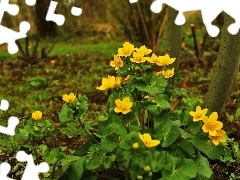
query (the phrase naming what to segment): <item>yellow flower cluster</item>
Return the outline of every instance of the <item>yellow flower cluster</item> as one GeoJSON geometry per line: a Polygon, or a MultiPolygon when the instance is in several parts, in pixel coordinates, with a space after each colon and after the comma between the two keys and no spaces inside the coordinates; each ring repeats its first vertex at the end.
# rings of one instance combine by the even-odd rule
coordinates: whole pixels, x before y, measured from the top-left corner
{"type": "MultiPolygon", "coordinates": [[[[127,42],[126,41],[123,45],[123,47],[118,49],[118,54],[116,55],[114,55],[114,60],[110,62],[110,66],[115,68],[115,70],[117,70],[121,67],[123,66],[123,59],[122,61],[121,57],[128,57],[132,55],[132,56],[130,59],[131,62],[138,63],[143,63],[147,61],[147,62],[151,63],[156,64],[159,66],[167,66],[171,64],[175,61],[176,58],[169,58],[171,57],[167,54],[163,56],[157,56],[153,53],[151,57],[144,57],[149,54],[152,53],[152,50],[145,47],[145,45],[144,45],[139,48],[135,48],[131,43],[127,42]]],[[[155,74],[158,76],[162,75],[166,78],[169,78],[173,76],[174,74],[174,68],[170,69],[165,70],[167,71],[162,71],[155,74]]]]}
{"type": "Polygon", "coordinates": [[[202,120],[204,124],[202,127],[202,129],[204,133],[209,133],[209,137],[216,146],[220,143],[218,142],[226,142],[226,138],[225,135],[226,133],[223,129],[222,131],[223,123],[219,121],[217,121],[218,117],[218,116],[217,112],[213,112],[209,117],[205,116],[208,110],[207,108],[206,108],[202,110],[200,106],[197,106],[195,112],[193,111],[190,112],[190,115],[193,116],[193,121],[195,122],[201,120],[202,120]]]}

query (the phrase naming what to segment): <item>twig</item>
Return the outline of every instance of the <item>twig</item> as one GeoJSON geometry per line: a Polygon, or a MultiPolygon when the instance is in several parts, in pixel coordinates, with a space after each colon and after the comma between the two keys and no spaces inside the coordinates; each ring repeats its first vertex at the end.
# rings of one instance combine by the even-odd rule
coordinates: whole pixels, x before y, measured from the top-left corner
{"type": "MultiPolygon", "coordinates": [[[[176,109],[182,100],[183,96],[183,95],[179,96],[178,95],[177,99],[170,109],[170,112],[176,109]]],[[[191,79],[186,80],[188,81],[183,81],[182,86],[182,88],[186,89],[187,87],[187,82],[191,79]]]]}
{"type": "Polygon", "coordinates": [[[195,31],[194,24],[191,24],[191,28],[194,41],[194,47],[196,56],[199,61],[199,50],[198,49],[196,36],[195,31]]]}
{"type": "Polygon", "coordinates": [[[143,16],[139,2],[137,2],[137,6],[140,17],[144,30],[148,44],[149,47],[151,47],[151,43],[148,30],[146,24],[146,23],[143,16]]]}
{"type": "Polygon", "coordinates": [[[29,50],[28,52],[29,41],[29,37],[26,37],[25,45],[26,57],[24,57],[30,61],[29,50]]]}
{"type": "Polygon", "coordinates": [[[159,30],[156,42],[156,45],[158,45],[163,32],[163,30],[167,21],[168,13],[167,15],[167,11],[164,16],[160,27],[159,30]]]}

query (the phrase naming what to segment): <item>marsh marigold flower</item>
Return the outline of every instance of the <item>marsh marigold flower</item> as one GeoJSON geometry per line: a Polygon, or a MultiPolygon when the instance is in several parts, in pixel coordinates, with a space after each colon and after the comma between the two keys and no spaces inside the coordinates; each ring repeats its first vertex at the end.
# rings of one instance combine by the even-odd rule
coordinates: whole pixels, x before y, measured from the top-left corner
{"type": "Polygon", "coordinates": [[[113,76],[108,76],[108,78],[102,78],[102,84],[101,86],[96,88],[96,89],[101,90],[105,90],[112,89],[120,85],[121,81],[121,78],[118,78],[117,76],[117,78],[113,76]]]}
{"type": "Polygon", "coordinates": [[[150,58],[147,60],[151,63],[153,63],[157,64],[159,62],[159,58],[153,53],[151,57],[152,58],[150,58]]]}
{"type": "Polygon", "coordinates": [[[133,58],[130,58],[130,61],[137,63],[142,63],[149,59],[149,57],[144,57],[144,54],[142,53],[133,52],[133,58]]]}
{"type": "Polygon", "coordinates": [[[162,66],[166,66],[172,64],[175,60],[177,58],[169,58],[171,57],[167,54],[164,56],[160,56],[158,57],[159,61],[158,60],[157,65],[162,66]]]}
{"type": "Polygon", "coordinates": [[[130,102],[130,98],[128,97],[124,98],[122,101],[119,99],[115,100],[116,108],[115,106],[114,110],[116,113],[120,113],[121,112],[122,114],[126,114],[130,112],[131,110],[131,106],[132,108],[133,104],[134,103],[130,102]]]}
{"type": "Polygon", "coordinates": [[[76,97],[77,96],[72,93],[68,94],[70,95],[64,94],[62,99],[67,102],[70,103],[74,101],[76,97]]]}
{"type": "Polygon", "coordinates": [[[149,148],[154,147],[160,144],[160,140],[152,140],[151,135],[148,133],[144,133],[142,136],[141,133],[139,133],[139,137],[141,140],[145,145],[145,146],[149,148]]]}
{"type": "Polygon", "coordinates": [[[217,130],[219,130],[223,127],[223,123],[219,121],[217,121],[218,117],[218,116],[217,112],[213,112],[208,118],[206,115],[203,119],[204,125],[202,127],[203,132],[208,133],[209,133],[210,136],[216,136],[217,134],[217,130]]]}
{"type": "Polygon", "coordinates": [[[200,120],[204,120],[203,119],[205,116],[208,110],[207,108],[206,108],[202,110],[201,111],[201,107],[199,106],[197,106],[196,109],[195,113],[194,111],[192,111],[189,113],[192,117],[193,115],[193,121],[195,122],[200,120]]]}
{"type": "Polygon", "coordinates": [[[110,62],[110,66],[113,67],[115,67],[115,70],[119,69],[118,68],[123,66],[123,62],[121,58],[119,56],[115,55],[114,56],[114,60],[110,62]]]}
{"type": "Polygon", "coordinates": [[[217,130],[217,134],[218,135],[214,136],[209,135],[209,137],[216,146],[220,143],[218,142],[226,142],[226,140],[225,136],[226,132],[225,131],[220,129],[221,130],[217,130]]]}
{"type": "Polygon", "coordinates": [[[142,54],[147,55],[151,53],[153,51],[151,49],[147,49],[144,44],[143,46],[142,46],[139,48],[137,49],[136,47],[136,52],[140,53],[144,53],[142,54]]]}
{"type": "Polygon", "coordinates": [[[165,70],[167,71],[161,71],[161,73],[165,78],[169,78],[173,76],[174,74],[174,68],[170,69],[165,70]]]}
{"type": "Polygon", "coordinates": [[[32,119],[33,119],[37,121],[42,119],[42,112],[40,111],[36,111],[32,113],[32,119]]]}
{"type": "Polygon", "coordinates": [[[123,48],[119,48],[118,51],[117,57],[118,56],[122,56],[127,57],[131,55],[134,50],[135,50],[134,45],[130,44],[129,42],[126,42],[123,44],[123,48]]]}

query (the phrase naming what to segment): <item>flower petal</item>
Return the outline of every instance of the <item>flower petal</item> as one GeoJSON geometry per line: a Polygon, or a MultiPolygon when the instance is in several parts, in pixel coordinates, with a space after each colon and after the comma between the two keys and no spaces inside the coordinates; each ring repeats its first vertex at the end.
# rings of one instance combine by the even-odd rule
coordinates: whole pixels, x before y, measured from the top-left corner
{"type": "Polygon", "coordinates": [[[218,116],[217,112],[213,112],[209,117],[210,120],[213,121],[217,121],[218,117],[218,116]]]}
{"type": "Polygon", "coordinates": [[[223,127],[223,123],[219,121],[214,122],[215,124],[215,129],[218,130],[222,128],[223,127]]]}

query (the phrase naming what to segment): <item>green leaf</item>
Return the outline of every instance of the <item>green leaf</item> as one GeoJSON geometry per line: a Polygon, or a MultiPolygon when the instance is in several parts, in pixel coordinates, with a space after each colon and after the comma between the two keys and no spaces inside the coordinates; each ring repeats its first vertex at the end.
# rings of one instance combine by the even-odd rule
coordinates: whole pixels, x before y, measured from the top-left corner
{"type": "Polygon", "coordinates": [[[96,136],[101,138],[109,135],[114,133],[114,132],[118,131],[118,129],[120,125],[118,123],[114,123],[114,122],[110,124],[104,127],[105,126],[100,127],[100,128],[97,133],[94,133],[96,136]]]}
{"type": "Polygon", "coordinates": [[[105,156],[105,158],[103,160],[103,165],[105,169],[107,169],[111,166],[112,162],[114,162],[116,158],[116,155],[111,155],[113,156],[105,156]]]}
{"type": "Polygon", "coordinates": [[[236,112],[236,118],[240,118],[240,108],[238,108],[236,112]]]}
{"type": "Polygon", "coordinates": [[[45,154],[44,159],[47,163],[52,164],[53,164],[57,162],[59,158],[58,159],[59,152],[59,148],[55,148],[53,149],[49,152],[45,154]]]}
{"type": "Polygon", "coordinates": [[[197,122],[192,121],[190,124],[190,130],[191,134],[195,135],[201,130],[202,126],[202,122],[201,121],[197,121],[197,122]]]}
{"type": "Polygon", "coordinates": [[[185,140],[184,140],[180,142],[180,145],[181,149],[188,153],[190,155],[194,154],[195,152],[195,150],[193,146],[189,141],[185,140]]]}
{"type": "Polygon", "coordinates": [[[132,83],[132,87],[135,88],[136,88],[140,91],[144,91],[150,94],[152,94],[163,93],[165,90],[166,85],[167,87],[167,82],[165,78],[163,77],[152,76],[150,80],[150,81],[149,85],[148,83],[143,81],[144,80],[139,80],[132,83]]]}
{"type": "Polygon", "coordinates": [[[74,153],[74,155],[81,156],[85,155],[89,150],[89,147],[95,143],[91,140],[93,139],[88,139],[86,143],[80,146],[74,153]]]}
{"type": "Polygon", "coordinates": [[[81,178],[83,174],[84,167],[83,167],[85,159],[87,158],[85,157],[80,157],[82,158],[78,160],[72,164],[69,170],[68,175],[68,180],[77,180],[81,179],[81,178]]]}
{"type": "Polygon", "coordinates": [[[59,114],[59,119],[61,123],[65,123],[68,122],[68,119],[73,112],[72,109],[70,109],[65,103],[62,107],[61,112],[59,114]]]}
{"type": "Polygon", "coordinates": [[[156,130],[155,134],[157,139],[159,139],[160,137],[161,142],[162,143],[160,143],[162,147],[167,147],[169,146],[178,138],[180,131],[179,127],[177,125],[173,125],[169,123],[171,122],[162,122],[158,127],[156,130]]]}
{"type": "Polygon", "coordinates": [[[158,94],[155,100],[157,104],[157,108],[158,107],[162,109],[166,109],[171,107],[170,103],[167,101],[169,100],[167,95],[163,94],[159,94],[159,96],[158,94]]]}
{"type": "Polygon", "coordinates": [[[162,180],[189,180],[195,177],[198,170],[198,168],[194,161],[190,159],[182,159],[169,155],[168,154],[167,160],[168,164],[166,164],[165,169],[162,170],[162,180]]]}
{"type": "Polygon", "coordinates": [[[155,151],[153,157],[151,157],[151,167],[153,172],[157,172],[161,170],[165,165],[166,157],[166,152],[162,151],[161,152],[157,151],[155,151]]]}
{"type": "Polygon", "coordinates": [[[211,159],[216,159],[220,157],[223,153],[224,149],[224,146],[220,145],[216,146],[209,140],[203,140],[196,136],[194,136],[191,138],[191,142],[195,147],[196,148],[204,153],[211,159]]]}
{"type": "Polygon", "coordinates": [[[112,135],[107,135],[109,136],[105,136],[101,141],[102,148],[108,151],[109,152],[113,150],[118,146],[119,142],[118,138],[116,136],[112,135]]]}
{"type": "Polygon", "coordinates": [[[204,177],[209,179],[212,175],[213,173],[211,169],[207,158],[203,157],[200,153],[198,153],[196,161],[195,160],[197,167],[198,165],[198,170],[197,174],[204,177]]]}

